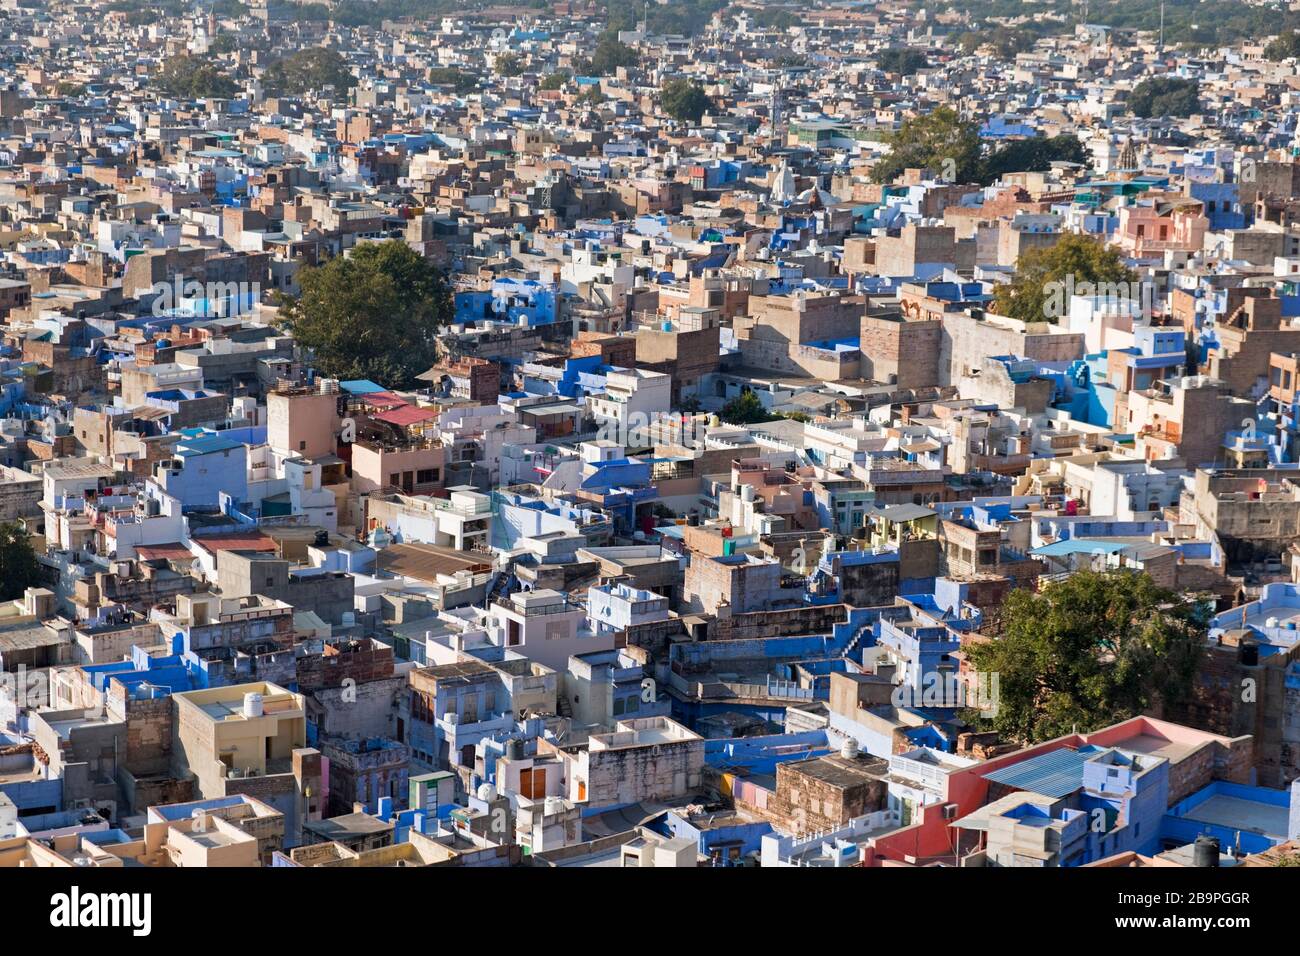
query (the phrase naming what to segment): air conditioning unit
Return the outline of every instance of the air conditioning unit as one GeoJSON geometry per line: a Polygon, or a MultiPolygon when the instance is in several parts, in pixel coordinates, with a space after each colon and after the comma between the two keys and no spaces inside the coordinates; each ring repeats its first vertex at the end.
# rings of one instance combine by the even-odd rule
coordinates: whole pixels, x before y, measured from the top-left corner
{"type": "Polygon", "coordinates": [[[958,807],[955,803],[944,804],[942,808],[942,818],[945,820],[951,820],[956,819],[958,807]]]}

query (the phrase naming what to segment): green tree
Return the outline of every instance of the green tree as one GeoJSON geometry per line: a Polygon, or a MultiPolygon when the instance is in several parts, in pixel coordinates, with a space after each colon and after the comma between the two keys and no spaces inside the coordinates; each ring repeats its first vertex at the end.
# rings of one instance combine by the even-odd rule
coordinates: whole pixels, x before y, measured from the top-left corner
{"type": "Polygon", "coordinates": [[[1134,89],[1128,100],[1129,110],[1136,116],[1145,118],[1160,117],[1187,117],[1199,111],[1198,86],[1196,80],[1162,76],[1144,79],[1134,89]]]}
{"type": "Polygon", "coordinates": [[[881,52],[878,58],[879,69],[887,74],[912,75],[927,65],[927,57],[923,51],[910,48],[892,48],[881,52]]]}
{"type": "Polygon", "coordinates": [[[995,286],[994,305],[996,313],[1026,322],[1056,321],[1065,313],[1071,289],[1079,294],[1113,295],[1118,298],[1134,298],[1138,275],[1124,265],[1118,253],[1086,235],[1065,234],[1053,245],[1028,251],[1019,258],[1011,281],[995,286]]]}
{"type": "Polygon", "coordinates": [[[941,107],[929,113],[908,119],[889,138],[890,152],[873,168],[873,178],[880,183],[890,183],[907,168],[928,168],[956,182],[970,182],[979,177],[981,152],[977,125],[963,119],[950,107],[941,107]]]}
{"type": "Polygon", "coordinates": [[[1300,33],[1292,31],[1277,36],[1266,45],[1263,52],[1266,58],[1273,61],[1279,61],[1290,58],[1300,57],[1300,33]]]}
{"type": "Polygon", "coordinates": [[[275,95],[299,95],[329,86],[342,93],[352,88],[356,81],[343,56],[337,51],[324,48],[312,48],[299,51],[273,62],[267,69],[263,78],[263,84],[268,93],[275,95]]]}
{"type": "Polygon", "coordinates": [[[621,67],[635,67],[639,61],[639,56],[635,50],[619,41],[616,34],[612,34],[607,31],[600,38],[589,62],[588,74],[601,76],[612,75],[621,67]]]}
{"type": "Polygon", "coordinates": [[[665,83],[661,89],[660,104],[665,114],[680,122],[691,123],[698,123],[702,117],[713,105],[702,86],[697,82],[683,78],[676,78],[665,83]]]}
{"type": "Polygon", "coordinates": [[[969,663],[979,675],[997,676],[996,714],[986,719],[991,727],[1007,738],[1024,744],[1047,740],[1073,731],[1087,732],[1163,707],[1180,705],[1190,697],[1197,668],[1205,652],[1205,618],[1199,607],[1156,585],[1148,575],[1127,570],[1104,572],[1081,571],[1036,593],[1025,589],[1010,592],[1002,609],[1003,633],[984,643],[972,643],[965,649],[969,663]]]}
{"type": "Polygon", "coordinates": [[[168,95],[183,99],[216,98],[230,98],[237,92],[238,87],[234,81],[211,63],[199,57],[183,54],[167,60],[157,78],[157,87],[168,95]]]}
{"type": "Polygon", "coordinates": [[[1084,164],[1088,163],[1088,155],[1078,138],[1073,134],[1064,134],[1049,138],[1040,136],[1006,142],[984,158],[980,181],[986,184],[993,183],[1006,173],[1047,170],[1053,162],[1062,161],[1084,164]]]}
{"type": "Polygon", "coordinates": [[[301,271],[301,296],[282,301],[281,318],[300,345],[314,352],[316,366],[327,375],[345,379],[368,378],[392,387],[410,387],[436,360],[436,333],[453,315],[453,302],[443,274],[402,240],[359,244],[348,256],[334,258],[322,266],[301,271]]]}
{"type": "Polygon", "coordinates": [[[745,390],[739,395],[725,404],[719,415],[722,421],[735,425],[752,424],[774,420],[774,416],[765,409],[757,395],[752,390],[745,390]]]}
{"type": "Polygon", "coordinates": [[[507,53],[496,58],[495,67],[498,76],[505,77],[515,77],[520,76],[523,72],[523,63],[518,55],[511,53],[507,53]]]}
{"type": "Polygon", "coordinates": [[[428,79],[431,84],[442,86],[451,86],[457,94],[465,94],[477,88],[478,80],[472,75],[461,71],[453,67],[435,67],[428,70],[428,79]]]}
{"type": "Polygon", "coordinates": [[[997,56],[1004,60],[1011,60],[1019,53],[1032,49],[1036,41],[1036,36],[1032,31],[1024,29],[1017,29],[1000,26],[991,31],[986,40],[993,48],[997,56]]]}
{"type": "Polygon", "coordinates": [[[543,78],[539,85],[539,89],[547,91],[561,90],[568,81],[570,77],[567,72],[562,71],[549,74],[543,78]]]}
{"type": "Polygon", "coordinates": [[[0,600],[9,601],[21,597],[27,588],[41,586],[45,578],[44,571],[38,561],[27,532],[23,526],[15,522],[0,523],[0,600]]]}
{"type": "Polygon", "coordinates": [[[754,12],[752,23],[767,30],[785,31],[794,26],[799,26],[802,22],[800,17],[790,10],[770,7],[766,7],[754,12]]]}

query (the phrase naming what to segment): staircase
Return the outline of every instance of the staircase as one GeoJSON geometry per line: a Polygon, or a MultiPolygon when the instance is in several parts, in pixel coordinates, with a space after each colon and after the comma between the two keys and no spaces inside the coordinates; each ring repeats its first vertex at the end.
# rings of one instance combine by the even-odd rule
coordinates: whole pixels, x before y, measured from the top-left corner
{"type": "Polygon", "coordinates": [[[494,599],[503,598],[514,591],[518,585],[517,579],[512,570],[497,572],[488,589],[485,599],[485,604],[490,604],[494,599]]]}
{"type": "Polygon", "coordinates": [[[870,621],[860,627],[855,635],[845,647],[842,655],[844,658],[856,660],[854,656],[855,651],[860,647],[864,637],[872,631],[874,626],[875,621],[870,621]]]}

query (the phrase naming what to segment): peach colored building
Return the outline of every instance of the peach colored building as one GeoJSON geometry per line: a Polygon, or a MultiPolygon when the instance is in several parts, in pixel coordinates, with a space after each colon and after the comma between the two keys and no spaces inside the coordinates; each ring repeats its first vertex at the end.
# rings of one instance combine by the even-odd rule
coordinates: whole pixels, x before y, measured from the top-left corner
{"type": "Polygon", "coordinates": [[[1181,197],[1162,198],[1157,196],[1120,209],[1118,227],[1113,240],[1125,254],[1140,258],[1160,256],[1167,251],[1194,253],[1201,251],[1205,234],[1210,222],[1203,214],[1202,203],[1181,197]]]}
{"type": "Polygon", "coordinates": [[[306,458],[313,458],[335,453],[341,420],[338,411],[339,395],[335,392],[315,390],[304,387],[276,388],[267,395],[268,443],[272,449],[306,458]]]}
{"type": "Polygon", "coordinates": [[[397,445],[363,440],[355,443],[352,449],[352,488],[360,494],[388,487],[396,488],[407,494],[430,494],[442,488],[447,449],[431,442],[406,445],[397,445]]]}

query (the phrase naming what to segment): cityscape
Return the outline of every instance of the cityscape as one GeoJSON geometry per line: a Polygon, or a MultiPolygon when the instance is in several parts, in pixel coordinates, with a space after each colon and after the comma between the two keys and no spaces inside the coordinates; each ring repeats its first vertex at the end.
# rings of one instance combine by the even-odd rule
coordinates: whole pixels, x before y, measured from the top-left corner
{"type": "MultiPolygon", "coordinates": [[[[517,5],[421,0],[0,0],[0,868],[77,872],[50,903],[50,926],[150,928],[150,915],[97,892],[168,868],[1111,869],[1127,880],[1104,912],[1149,919],[1153,903],[1184,903],[1174,928],[1248,928],[1244,895],[1215,917],[1134,871],[1239,874],[1300,864],[1300,2],[1241,0],[810,0],[533,0],[517,5]]],[[[156,890],[192,894],[181,876],[156,890]]]]}

